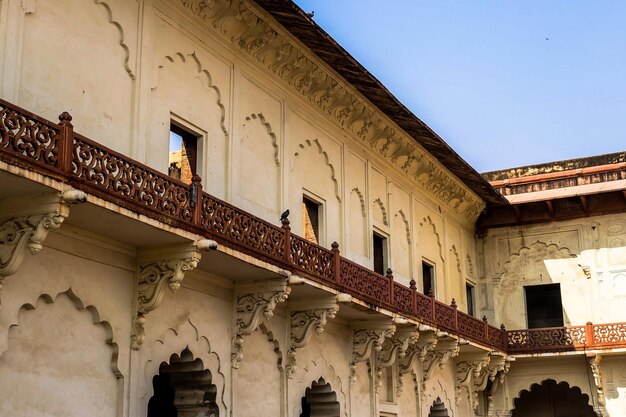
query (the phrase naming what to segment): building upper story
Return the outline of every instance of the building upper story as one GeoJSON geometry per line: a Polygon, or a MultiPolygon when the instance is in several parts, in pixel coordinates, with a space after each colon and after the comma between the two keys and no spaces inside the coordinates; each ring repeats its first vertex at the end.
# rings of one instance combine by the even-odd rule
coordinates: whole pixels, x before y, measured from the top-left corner
{"type": "MultiPolygon", "coordinates": [[[[130,209],[176,226],[204,227],[210,235],[218,233],[215,223],[229,223],[228,214],[208,225],[209,212],[222,203],[200,199],[200,209],[191,206],[200,177],[203,191],[246,212],[245,223],[261,220],[280,227],[281,214],[288,208],[290,232],[326,249],[311,245],[297,253],[316,265],[298,265],[300,273],[330,277],[340,275],[329,255],[334,241],[344,257],[362,267],[345,272],[357,281],[370,282],[362,291],[367,301],[385,299],[384,307],[394,306],[409,289],[422,295],[407,295],[405,310],[415,313],[430,292],[446,308],[453,300],[457,310],[512,328],[527,328],[524,286],[560,282],[567,325],[621,320],[612,313],[622,295],[610,299],[604,312],[592,304],[606,296],[606,285],[619,285],[624,263],[623,242],[611,238],[622,234],[624,203],[617,195],[624,189],[624,154],[601,161],[575,162],[479,175],[435,133],[409,111],[370,74],[292,2],[233,0],[97,0],[93,2],[20,0],[2,3],[2,17],[13,24],[2,26],[1,98],[52,121],[65,111],[71,113],[76,139],[68,172],[112,202],[131,200],[130,209]],[[142,201],[146,186],[133,177],[135,167],[171,176],[172,205],[142,201]],[[560,191],[574,178],[587,178],[599,187],[560,191]],[[614,166],[603,175],[593,170],[598,163],[614,166]],[[594,294],[584,306],[575,300],[582,294],[594,294]],[[610,194],[602,185],[614,179],[610,194]],[[388,267],[393,271],[392,284],[386,276],[388,267]],[[105,146],[98,149],[89,139],[105,146]],[[130,167],[128,160],[143,164],[130,167]]],[[[238,242],[230,222],[227,230],[218,230],[232,246],[262,257],[290,257],[287,253],[266,255],[253,244],[238,242]]],[[[278,243],[286,232],[273,231],[278,243]]],[[[270,227],[260,221],[254,227],[270,227]]]]}

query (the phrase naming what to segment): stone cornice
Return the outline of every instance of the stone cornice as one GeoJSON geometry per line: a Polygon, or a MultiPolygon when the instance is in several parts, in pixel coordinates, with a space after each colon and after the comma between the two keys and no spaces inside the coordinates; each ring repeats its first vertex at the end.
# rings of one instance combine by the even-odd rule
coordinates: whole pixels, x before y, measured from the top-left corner
{"type": "Polygon", "coordinates": [[[473,224],[484,207],[485,203],[378,109],[363,97],[351,86],[295,40],[254,6],[240,0],[217,0],[210,2],[202,0],[179,0],[184,7],[233,45],[282,80],[294,90],[332,119],[342,128],[377,153],[418,184],[421,189],[473,224]]]}

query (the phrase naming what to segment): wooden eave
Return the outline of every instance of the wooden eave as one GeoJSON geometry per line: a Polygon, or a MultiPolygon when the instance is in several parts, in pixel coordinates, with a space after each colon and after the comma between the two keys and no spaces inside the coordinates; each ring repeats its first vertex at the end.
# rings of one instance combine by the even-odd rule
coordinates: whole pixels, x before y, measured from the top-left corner
{"type": "Polygon", "coordinates": [[[408,109],[378,80],[291,0],[253,0],[317,56],[341,76],[361,94],[387,116],[464,183],[484,201],[489,205],[508,205],[507,200],[500,194],[473,168],[462,158],[436,133],[408,109]]]}

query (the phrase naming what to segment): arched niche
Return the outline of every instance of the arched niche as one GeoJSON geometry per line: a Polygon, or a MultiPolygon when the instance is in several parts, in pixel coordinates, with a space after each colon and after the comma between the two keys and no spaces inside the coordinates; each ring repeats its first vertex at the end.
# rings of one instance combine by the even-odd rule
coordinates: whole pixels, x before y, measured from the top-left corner
{"type": "Polygon", "coordinates": [[[189,349],[185,348],[180,355],[174,353],[170,358],[169,363],[162,363],[159,368],[159,374],[154,376],[153,381],[154,394],[148,404],[148,417],[194,417],[198,416],[219,417],[219,408],[217,404],[217,388],[213,381],[212,372],[205,368],[201,358],[195,358],[189,349]]]}
{"type": "Polygon", "coordinates": [[[447,408],[443,402],[438,396],[430,408],[430,413],[429,411],[428,417],[449,417],[449,413],[447,408]]]}
{"type": "Polygon", "coordinates": [[[325,381],[323,377],[320,377],[318,381],[313,381],[310,387],[306,388],[305,393],[301,400],[302,410],[300,417],[341,417],[340,404],[335,393],[330,384],[325,381]]]}
{"type": "Polygon", "coordinates": [[[589,398],[587,394],[583,394],[578,386],[570,387],[568,383],[563,381],[559,383],[552,379],[547,379],[540,383],[531,385],[530,390],[522,390],[517,398],[514,399],[514,407],[511,417],[567,417],[571,416],[582,417],[598,417],[589,403],[589,398]]]}
{"type": "Polygon", "coordinates": [[[23,305],[19,312],[17,324],[12,325],[9,331],[8,348],[0,356],[0,416],[16,415],[38,417],[57,415],[76,417],[87,415],[97,417],[117,417],[123,396],[123,378],[118,366],[118,346],[113,340],[113,332],[109,323],[100,319],[100,315],[94,306],[85,306],[71,289],[54,296],[42,294],[36,303],[23,305]]]}

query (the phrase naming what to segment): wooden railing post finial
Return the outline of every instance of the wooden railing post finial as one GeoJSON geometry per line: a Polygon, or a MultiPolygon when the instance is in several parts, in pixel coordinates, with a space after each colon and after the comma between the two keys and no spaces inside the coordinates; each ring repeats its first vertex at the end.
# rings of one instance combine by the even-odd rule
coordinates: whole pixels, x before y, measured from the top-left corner
{"type": "Polygon", "coordinates": [[[334,241],[331,245],[331,250],[333,253],[333,265],[334,271],[333,269],[334,278],[335,282],[339,283],[341,281],[340,262],[340,253],[339,246],[338,242],[334,241]]]}
{"type": "Polygon", "coordinates": [[[73,117],[67,112],[63,112],[59,117],[60,133],[58,152],[58,163],[57,168],[65,173],[69,173],[71,169],[74,140],[73,126],[71,122],[73,117]]]}

